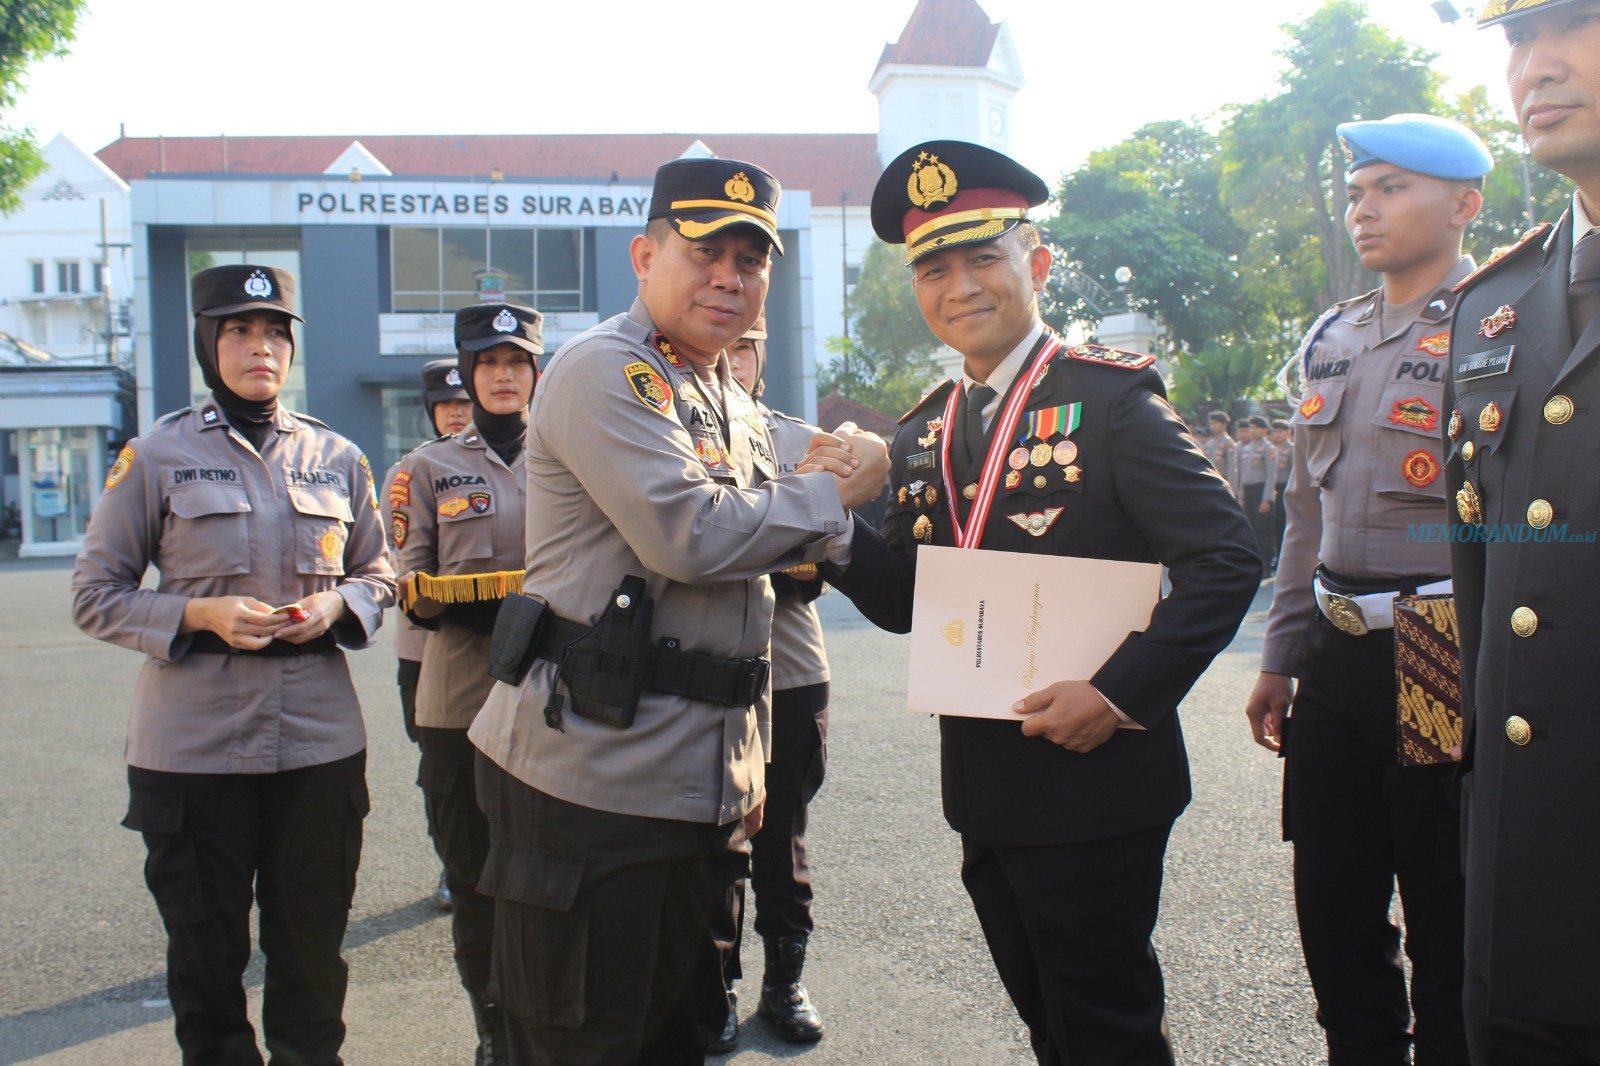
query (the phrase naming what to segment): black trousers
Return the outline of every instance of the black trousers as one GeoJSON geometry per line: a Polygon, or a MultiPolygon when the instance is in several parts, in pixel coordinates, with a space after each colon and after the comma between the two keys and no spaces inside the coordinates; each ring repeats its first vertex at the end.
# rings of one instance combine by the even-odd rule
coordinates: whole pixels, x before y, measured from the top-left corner
{"type": "MultiPolygon", "coordinates": [[[[766,770],[766,795],[763,828],[751,840],[751,874],[748,882],[755,894],[755,933],[764,938],[808,937],[814,928],[812,887],[805,837],[811,801],[819,791],[825,777],[829,684],[823,683],[773,691],[773,749],[766,770]]],[[[745,884],[741,881],[736,889],[734,915],[735,941],[724,966],[728,983],[743,976],[740,961],[745,903],[745,884]]]]}
{"type": "Polygon", "coordinates": [[[1281,552],[1282,544],[1286,529],[1286,521],[1285,496],[1287,484],[1276,485],[1276,493],[1273,505],[1272,519],[1273,523],[1273,540],[1271,546],[1271,556],[1262,555],[1264,564],[1269,563],[1275,568],[1277,560],[1281,552]]]}
{"type": "Polygon", "coordinates": [[[479,807],[475,785],[476,750],[467,737],[467,730],[418,727],[420,754],[417,783],[424,793],[429,832],[443,867],[452,902],[451,912],[454,956],[463,987],[473,998],[483,998],[490,979],[490,958],[494,916],[494,901],[477,890],[489,848],[489,823],[479,807]]]}
{"type": "Polygon", "coordinates": [[[1487,1008],[1488,996],[1487,983],[1481,975],[1474,972],[1467,975],[1464,1000],[1469,1047],[1473,1066],[1597,1066],[1600,1062],[1600,1028],[1580,1028],[1490,1015],[1487,1008]]]}
{"type": "Polygon", "coordinates": [[[1399,1066],[1410,1062],[1413,1046],[1417,1066],[1468,1062],[1462,1016],[1464,885],[1460,867],[1459,790],[1451,766],[1401,767],[1397,761],[1396,688],[1392,630],[1378,630],[1357,638],[1336,629],[1318,612],[1311,626],[1306,671],[1293,702],[1285,745],[1285,837],[1293,842],[1296,903],[1304,955],[1328,1043],[1330,1066],[1399,1066]],[[1388,915],[1397,881],[1405,918],[1405,951],[1413,966],[1409,1010],[1399,931],[1388,915]]]}
{"type": "Polygon", "coordinates": [[[144,873],[168,934],[168,989],[185,1066],[262,1063],[246,1008],[242,977],[251,953],[249,919],[253,900],[259,907],[259,942],[265,958],[262,1021],[266,1047],[274,1066],[339,1064],[348,969],[339,953],[354,892],[368,801],[364,752],[331,763],[273,774],[246,775],[169,773],[129,767],[130,805],[123,825],[142,833],[148,852],[144,873]]]}
{"type": "Polygon", "coordinates": [[[989,847],[963,839],[962,879],[971,898],[1000,977],[1029,1032],[1033,1049],[1040,1066],[1170,1066],[1174,1062],[1164,1022],[1164,982],[1151,939],[1159,904],[1169,824],[1114,838],[1071,844],[989,847]]]}
{"type": "Polygon", "coordinates": [[[1274,519],[1272,514],[1262,514],[1259,509],[1265,495],[1266,482],[1241,485],[1240,504],[1254,534],[1258,550],[1264,566],[1271,561],[1274,542],[1272,528],[1274,519]]]}
{"type": "Polygon", "coordinates": [[[700,1064],[710,1041],[720,1034],[728,1012],[720,966],[732,942],[731,895],[748,868],[748,844],[739,821],[722,826],[615,814],[565,802],[523,784],[480,753],[477,768],[477,792],[489,822],[491,848],[479,889],[496,899],[491,991],[506,1013],[513,1064],[520,1066],[590,1066],[597,1063],[700,1064]]]}

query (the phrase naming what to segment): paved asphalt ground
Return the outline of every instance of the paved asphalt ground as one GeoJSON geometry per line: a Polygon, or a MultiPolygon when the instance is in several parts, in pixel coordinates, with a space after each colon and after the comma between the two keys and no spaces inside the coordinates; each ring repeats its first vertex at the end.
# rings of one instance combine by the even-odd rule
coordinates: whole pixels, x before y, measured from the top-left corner
{"type": "MultiPolygon", "coordinates": [[[[121,740],[139,655],[85,638],[68,622],[68,561],[9,561],[0,564],[0,1064],[177,1064],[162,976],[164,943],[158,916],[142,883],[140,839],[118,825],[127,803],[121,740]]],[[[939,813],[936,725],[903,711],[907,640],[879,633],[836,594],[821,600],[834,672],[829,778],[812,811],[818,924],[805,977],[829,1029],[825,1040],[810,1047],[782,1044],[752,1017],[760,940],[746,937],[745,1040],[729,1066],[792,1058],[810,1066],[841,1064],[1018,1064],[1032,1062],[1023,1031],[994,973],[958,877],[959,847],[939,813]]],[[[1241,709],[1255,674],[1268,583],[1234,645],[1219,658],[1182,707],[1197,796],[1172,836],[1157,944],[1167,972],[1170,1026],[1181,1064],[1306,1065],[1325,1058],[1295,933],[1287,847],[1278,840],[1280,766],[1249,740],[1241,709]]],[[[427,904],[437,873],[414,780],[416,754],[401,730],[388,630],[376,646],[350,659],[368,718],[373,805],[346,951],[351,970],[345,1059],[353,1066],[430,1066],[471,1062],[470,1020],[450,959],[448,922],[427,904]]],[[[246,975],[258,1017],[260,957],[246,975]]]]}

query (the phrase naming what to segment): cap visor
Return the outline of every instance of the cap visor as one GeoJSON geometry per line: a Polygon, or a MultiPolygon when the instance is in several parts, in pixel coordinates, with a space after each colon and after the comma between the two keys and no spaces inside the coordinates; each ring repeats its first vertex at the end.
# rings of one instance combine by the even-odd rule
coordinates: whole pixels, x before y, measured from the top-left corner
{"type": "Polygon", "coordinates": [[[430,405],[450,401],[466,401],[471,399],[464,389],[453,387],[441,390],[429,390],[425,392],[425,402],[430,405]]]}
{"type": "Polygon", "coordinates": [[[776,230],[763,220],[741,212],[695,212],[681,216],[671,215],[667,216],[671,224],[687,240],[697,240],[718,232],[730,226],[740,224],[752,226],[767,236],[780,256],[784,254],[784,246],[776,230]]]}
{"type": "Polygon", "coordinates": [[[254,310],[263,310],[277,312],[303,323],[304,319],[296,313],[287,310],[278,304],[262,301],[250,301],[242,303],[207,309],[197,312],[197,315],[204,315],[208,317],[224,317],[228,315],[254,310]]]}
{"type": "Polygon", "coordinates": [[[464,342],[459,346],[463,350],[474,353],[483,351],[501,344],[511,344],[521,348],[533,355],[543,355],[543,349],[541,345],[536,345],[524,337],[512,334],[499,335],[476,338],[464,342]]]}
{"type": "Polygon", "coordinates": [[[909,265],[934,252],[965,244],[991,241],[1003,235],[1020,223],[1024,219],[992,219],[975,226],[964,223],[942,231],[937,231],[919,240],[915,246],[908,248],[905,263],[909,265]]]}

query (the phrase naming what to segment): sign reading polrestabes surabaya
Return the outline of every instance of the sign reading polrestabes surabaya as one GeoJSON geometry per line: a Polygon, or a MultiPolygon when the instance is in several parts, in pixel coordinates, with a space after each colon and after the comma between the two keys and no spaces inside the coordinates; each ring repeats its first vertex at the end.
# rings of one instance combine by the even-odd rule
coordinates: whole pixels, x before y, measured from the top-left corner
{"type": "Polygon", "coordinates": [[[299,222],[358,223],[433,222],[483,225],[487,220],[534,221],[545,224],[642,227],[645,222],[651,191],[649,185],[526,185],[413,182],[366,180],[359,182],[340,180],[295,182],[294,203],[299,222]]]}
{"type": "Polygon", "coordinates": [[[1011,706],[1028,693],[1062,680],[1088,680],[1132,632],[1144,631],[1160,595],[1161,567],[1155,564],[921,545],[918,551],[907,703],[910,712],[1019,720],[1011,706]]]}

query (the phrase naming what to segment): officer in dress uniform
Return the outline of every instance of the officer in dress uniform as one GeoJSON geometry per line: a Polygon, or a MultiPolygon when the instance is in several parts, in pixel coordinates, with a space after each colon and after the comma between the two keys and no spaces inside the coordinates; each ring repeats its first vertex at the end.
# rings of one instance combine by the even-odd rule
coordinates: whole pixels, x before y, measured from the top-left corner
{"type": "Polygon", "coordinates": [[[849,443],[860,466],[847,478],[821,471],[778,477],[773,445],[756,406],[730,376],[723,352],[753,324],[765,301],[772,253],[783,251],[777,228],[778,181],[758,166],[724,159],[681,159],[656,173],[647,231],[629,245],[640,293],[633,307],[572,339],[549,362],[534,400],[527,440],[526,593],[547,608],[532,641],[532,667],[519,685],[497,683],[469,732],[480,751],[478,789],[492,839],[480,890],[497,898],[492,976],[509,1023],[515,1063],[697,1062],[727,1021],[721,959],[732,942],[731,894],[748,867],[747,835],[759,826],[771,735],[766,690],[773,598],[767,573],[818,559],[846,524],[846,508],[876,497],[888,465],[883,442],[860,435],[849,443]]]}
{"type": "Polygon", "coordinates": [[[1399,765],[1393,605],[1396,596],[1449,591],[1447,548],[1436,534],[1444,512],[1440,428],[1453,286],[1475,266],[1462,252],[1463,235],[1482,205],[1481,185],[1493,159],[1479,138],[1459,123],[1426,115],[1403,114],[1337,127],[1347,158],[1346,226],[1364,267],[1382,274],[1382,287],[1331,308],[1315,323],[1299,353],[1304,394],[1294,415],[1295,455],[1286,498],[1287,529],[1263,646],[1262,671],[1246,709],[1256,742],[1285,756],[1284,837],[1293,842],[1296,905],[1304,952],[1332,1065],[1411,1063],[1437,1064],[1467,1062],[1460,1009],[1462,894],[1458,849],[1458,792],[1451,765],[1399,765]],[[1388,917],[1396,879],[1406,917],[1405,949],[1413,964],[1414,1037],[1397,928],[1388,917]],[[1299,679],[1285,733],[1293,677],[1299,679]]]}
{"type": "Polygon", "coordinates": [[[1231,491],[1237,491],[1237,445],[1228,430],[1232,417],[1220,410],[1211,412],[1208,417],[1210,435],[1202,443],[1202,451],[1227,482],[1231,491]]]}
{"type": "Polygon", "coordinates": [[[1450,338],[1446,473],[1462,652],[1462,692],[1468,730],[1462,764],[1466,831],[1467,1025],[1473,1061],[1481,1066],[1600,1063],[1600,912],[1592,904],[1600,863],[1594,843],[1600,839],[1600,719],[1594,707],[1600,676],[1593,638],[1600,556],[1592,543],[1600,518],[1594,459],[1600,452],[1600,152],[1600,5],[1591,0],[1494,0],[1480,9],[1480,24],[1502,27],[1509,45],[1508,84],[1524,138],[1535,159],[1577,183],[1570,208],[1555,226],[1541,226],[1462,285],[1450,338]]]}
{"type": "Polygon", "coordinates": [[[363,718],[341,648],[368,645],[395,593],[370,467],[357,447],[319,422],[277,405],[293,358],[294,278],[270,266],[232,265],[201,271],[192,278],[196,357],[211,393],[200,406],[170,414],[120,451],[95,509],[72,579],[74,622],[88,634],[147,655],[136,684],[126,746],[131,801],[123,825],[142,833],[148,852],[145,875],[168,935],[168,988],[184,1062],[261,1064],[241,978],[251,955],[251,901],[259,905],[260,946],[266,958],[262,1023],[271,1060],[329,1066],[340,1062],[347,969],[339,953],[354,889],[367,804],[363,718]],[[151,565],[161,572],[156,588],[140,587],[151,565]]]}
{"type": "MultiPolygon", "coordinates": [[[[822,785],[826,765],[829,671],[821,624],[813,603],[823,589],[818,568],[807,563],[770,576],[776,597],[771,640],[773,753],[766,772],[767,794],[762,832],[751,839],[751,882],[756,902],[755,929],[764,941],[765,965],[757,1013],[786,1040],[805,1044],[822,1038],[824,1029],[801,978],[808,939],[813,929],[811,877],[805,836],[811,802],[822,785]]],[[[729,350],[730,373],[753,398],[772,439],[780,474],[795,473],[820,429],[762,403],[768,339],[764,314],[729,350]]],[[[738,935],[724,970],[729,986],[729,1023],[712,1048],[713,1052],[730,1052],[738,1042],[737,998],[732,983],[743,974],[739,960],[745,893],[740,883],[735,918],[738,935]]]]}
{"type": "Polygon", "coordinates": [[[1059,679],[1016,703],[1017,722],[953,716],[941,719],[943,794],[947,821],[962,837],[964,879],[1001,978],[1027,1026],[1039,1063],[1171,1064],[1161,972],[1152,947],[1169,828],[1191,796],[1176,704],[1234,633],[1260,580],[1260,562],[1240,506],[1166,401],[1152,357],[1090,345],[1065,347],[1038,317],[1037,294],[1047,281],[1052,256],[1025,215],[1048,197],[1041,179],[998,152],[962,141],[932,141],[907,149],[882,174],[872,200],[873,229],[885,242],[905,244],[913,291],[932,332],[963,356],[963,379],[941,384],[904,417],[892,447],[891,498],[881,533],[855,522],[847,566],[825,565],[823,573],[880,627],[904,633],[910,626],[919,544],[977,546],[991,550],[1165,563],[1172,583],[1143,633],[1131,633],[1093,678],[1059,679]]]}
{"type": "MultiPolygon", "coordinates": [[[[426,416],[436,437],[456,434],[471,421],[472,405],[463,387],[455,358],[425,362],[421,372],[426,416]]],[[[402,612],[396,623],[394,643],[398,661],[397,680],[406,734],[413,743],[418,741],[415,700],[427,630],[410,621],[402,612]]],[[[392,565],[398,558],[398,550],[393,539],[394,480],[401,467],[398,459],[385,474],[380,492],[385,527],[389,532],[389,548],[392,565]]],[[[451,900],[446,870],[441,869],[434,899],[435,906],[442,910],[450,910],[451,900]]]]}
{"type": "MultiPolygon", "coordinates": [[[[542,315],[533,309],[505,302],[466,306],[455,313],[456,376],[471,400],[471,421],[458,435],[438,437],[407,454],[390,488],[392,538],[398,549],[400,574],[426,573],[439,579],[520,570],[524,555],[524,444],[542,344],[542,315]]],[[[456,964],[470,1003],[478,1036],[477,1066],[504,1065],[508,1057],[503,1016],[489,987],[494,901],[477,890],[489,845],[487,822],[476,801],[475,752],[466,732],[493,683],[487,671],[490,637],[501,599],[460,578],[447,602],[422,595],[407,604],[409,618],[432,632],[425,644],[417,699],[418,785],[424,790],[430,834],[445,871],[452,901],[452,932],[456,964]]]]}

